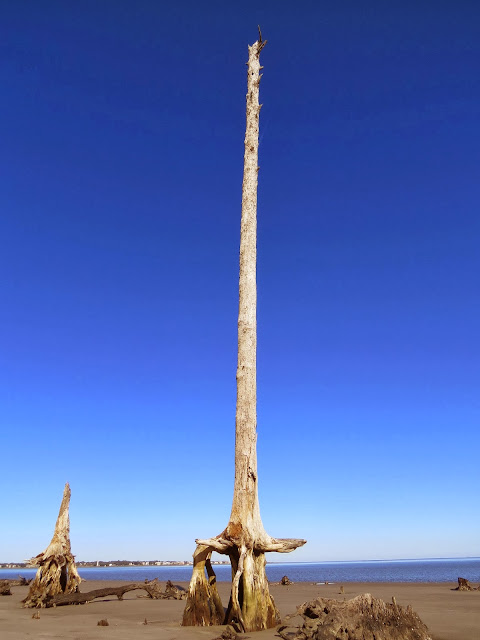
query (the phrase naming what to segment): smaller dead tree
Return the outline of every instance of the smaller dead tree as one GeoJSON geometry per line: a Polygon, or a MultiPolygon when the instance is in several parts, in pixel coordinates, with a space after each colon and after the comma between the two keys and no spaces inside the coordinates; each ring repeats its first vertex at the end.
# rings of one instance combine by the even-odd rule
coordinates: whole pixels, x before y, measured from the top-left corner
{"type": "Polygon", "coordinates": [[[37,574],[32,582],[27,596],[23,601],[24,607],[44,607],[47,599],[60,594],[68,594],[77,592],[81,579],[76,569],[74,557],[71,552],[70,537],[69,507],[71,492],[68,482],[66,483],[60,508],[52,539],[46,550],[28,561],[28,565],[38,567],[37,574]]]}

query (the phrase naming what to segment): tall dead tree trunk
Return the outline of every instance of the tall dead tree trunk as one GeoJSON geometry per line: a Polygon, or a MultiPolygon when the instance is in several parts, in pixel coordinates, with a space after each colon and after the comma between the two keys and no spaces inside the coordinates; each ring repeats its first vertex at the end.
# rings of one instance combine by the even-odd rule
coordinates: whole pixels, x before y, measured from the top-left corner
{"type": "Polygon", "coordinates": [[[68,482],[66,483],[60,508],[52,540],[46,550],[28,561],[29,566],[39,566],[35,579],[31,582],[27,597],[23,601],[24,607],[44,607],[47,599],[59,594],[65,594],[77,592],[81,579],[77,571],[74,558],[71,551],[70,538],[69,507],[71,492],[68,482]]]}
{"type": "Polygon", "coordinates": [[[256,440],[256,234],[259,122],[260,53],[266,43],[259,32],[259,40],[249,47],[248,84],[246,102],[246,124],[240,254],[237,389],[234,492],[231,514],[226,528],[219,536],[205,540],[196,540],[198,546],[194,555],[194,568],[182,624],[186,626],[233,623],[242,631],[253,631],[274,627],[279,621],[279,615],[269,591],[265,570],[265,552],[289,552],[304,544],[305,540],[272,538],[264,529],[259,510],[256,440]],[[210,562],[212,550],[229,556],[232,567],[232,585],[230,601],[224,617],[221,607],[210,562]],[[209,571],[208,578],[204,569],[209,571]]]}

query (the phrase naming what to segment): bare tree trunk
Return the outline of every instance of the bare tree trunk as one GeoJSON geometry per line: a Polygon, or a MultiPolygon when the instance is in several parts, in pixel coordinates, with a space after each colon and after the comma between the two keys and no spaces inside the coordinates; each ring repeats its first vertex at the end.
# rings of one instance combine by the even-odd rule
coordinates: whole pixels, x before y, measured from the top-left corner
{"type": "MultiPolygon", "coordinates": [[[[243,631],[253,631],[274,627],[279,621],[279,615],[269,591],[265,570],[265,551],[289,552],[304,544],[305,540],[275,539],[266,533],[261,519],[259,506],[256,443],[256,259],[256,226],[258,170],[259,106],[260,53],[266,43],[259,34],[259,40],[249,47],[248,80],[246,103],[246,124],[240,254],[237,389],[234,493],[229,523],[220,535],[208,540],[196,540],[198,546],[194,556],[215,551],[229,556],[232,566],[232,591],[224,623],[232,622],[243,631]]],[[[205,616],[202,612],[217,610],[214,601],[219,596],[208,592],[203,568],[195,564],[183,621],[183,625],[217,624],[215,616],[205,616]]]]}
{"type": "Polygon", "coordinates": [[[71,551],[70,540],[69,507],[71,492],[68,482],[66,483],[53,537],[46,550],[28,561],[30,565],[39,567],[35,578],[32,582],[27,596],[23,602],[24,607],[44,607],[47,599],[62,593],[77,593],[81,579],[77,571],[74,558],[71,551]]]}

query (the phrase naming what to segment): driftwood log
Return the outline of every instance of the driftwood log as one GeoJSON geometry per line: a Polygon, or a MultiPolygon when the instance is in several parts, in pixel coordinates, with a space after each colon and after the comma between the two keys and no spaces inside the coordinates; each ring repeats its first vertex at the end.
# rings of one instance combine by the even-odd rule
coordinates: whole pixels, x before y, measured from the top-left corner
{"type": "Polygon", "coordinates": [[[338,601],[333,599],[319,598],[300,606],[294,616],[299,615],[303,617],[303,624],[298,627],[281,626],[278,630],[278,635],[285,640],[432,640],[427,628],[410,606],[405,608],[396,604],[395,599],[389,604],[368,594],[363,594],[347,601],[338,601]]]}
{"type": "Polygon", "coordinates": [[[32,581],[32,579],[27,579],[24,577],[19,575],[17,580],[9,580],[11,586],[28,586],[32,581]]]}
{"type": "Polygon", "coordinates": [[[472,585],[470,583],[467,579],[460,577],[458,577],[458,586],[453,590],[464,591],[469,591],[480,590],[480,585],[479,587],[475,587],[472,585]]]}
{"type": "Polygon", "coordinates": [[[99,598],[104,598],[108,596],[116,596],[118,600],[122,600],[125,593],[135,590],[143,590],[147,592],[147,597],[154,599],[185,599],[187,591],[175,585],[169,581],[166,583],[165,591],[161,592],[161,586],[157,578],[149,582],[139,583],[132,583],[115,587],[107,587],[90,591],[84,593],[78,592],[67,594],[57,594],[46,599],[44,606],[48,607],[61,606],[76,604],[84,604],[99,598]]]}

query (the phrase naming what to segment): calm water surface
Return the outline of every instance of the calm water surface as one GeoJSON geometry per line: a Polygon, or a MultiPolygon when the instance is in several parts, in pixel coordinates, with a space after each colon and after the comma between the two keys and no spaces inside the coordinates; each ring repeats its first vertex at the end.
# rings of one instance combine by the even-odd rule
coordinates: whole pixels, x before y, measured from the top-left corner
{"type": "MultiPolygon", "coordinates": [[[[344,562],[306,563],[275,563],[267,564],[267,576],[270,581],[278,581],[285,575],[295,582],[456,582],[459,575],[475,583],[480,583],[480,558],[462,558],[460,559],[444,559],[344,562]]],[[[148,566],[146,567],[119,567],[79,568],[79,573],[85,580],[103,580],[142,581],[157,577],[161,581],[169,580],[180,582],[189,582],[192,571],[192,566],[166,567],[148,566]]],[[[35,569],[13,569],[11,570],[0,570],[0,578],[16,577],[20,574],[26,577],[33,577],[35,569]]],[[[220,565],[214,567],[218,581],[230,581],[231,576],[230,566],[220,565]]]]}

